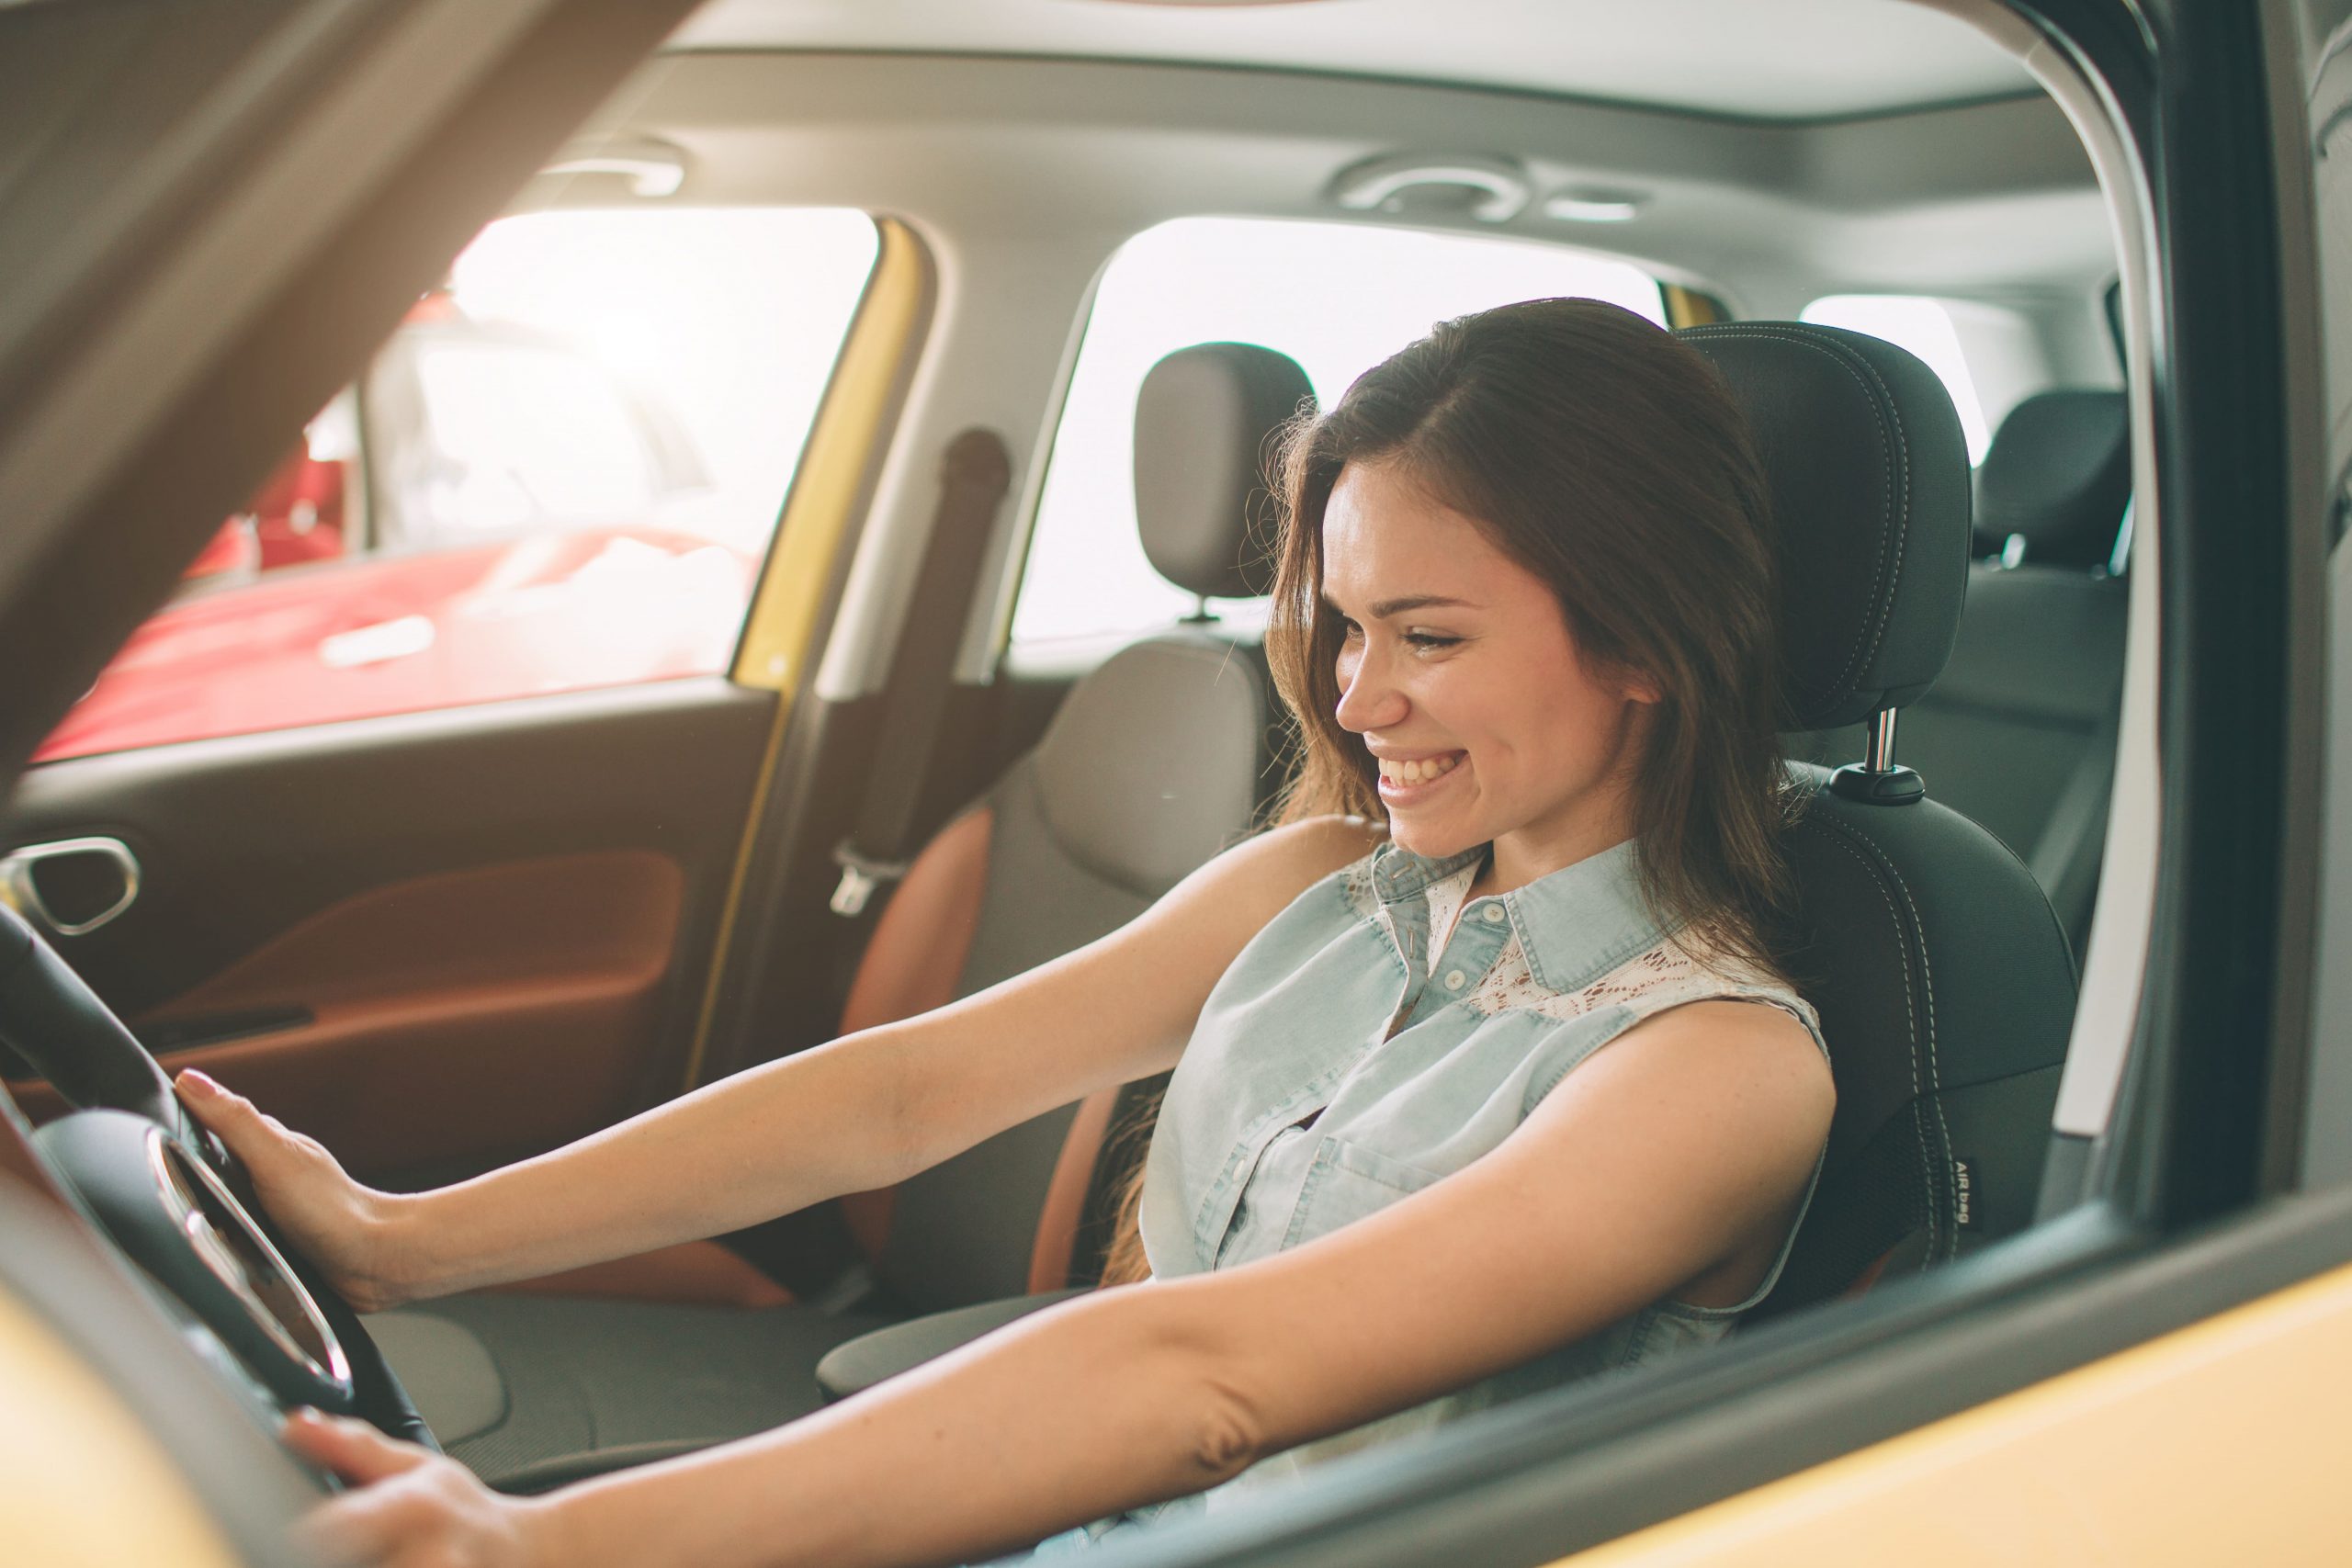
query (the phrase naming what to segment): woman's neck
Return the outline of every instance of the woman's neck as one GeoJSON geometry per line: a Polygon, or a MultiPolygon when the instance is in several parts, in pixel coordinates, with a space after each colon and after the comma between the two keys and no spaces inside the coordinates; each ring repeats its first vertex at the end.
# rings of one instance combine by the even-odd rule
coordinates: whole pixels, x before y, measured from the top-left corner
{"type": "Polygon", "coordinates": [[[1610,819],[1585,824],[1583,830],[1536,837],[1529,830],[1502,835],[1493,840],[1468,893],[1471,898],[1505,894],[1615,846],[1633,835],[1629,824],[1613,815],[1610,819]]]}

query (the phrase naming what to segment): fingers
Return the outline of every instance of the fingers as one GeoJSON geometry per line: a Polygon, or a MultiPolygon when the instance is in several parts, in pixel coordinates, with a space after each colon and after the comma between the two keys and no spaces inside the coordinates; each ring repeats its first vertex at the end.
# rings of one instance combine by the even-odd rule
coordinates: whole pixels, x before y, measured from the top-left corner
{"type": "Polygon", "coordinates": [[[222,1139],[241,1157],[249,1158],[257,1140],[268,1134],[271,1121],[243,1098],[236,1095],[199,1070],[187,1069],[176,1075],[173,1083],[180,1100],[201,1124],[222,1139]]]}
{"type": "Polygon", "coordinates": [[[377,1564],[383,1568],[424,1568],[428,1564],[508,1564],[544,1559],[527,1550],[525,1536],[529,1521],[510,1501],[497,1497],[456,1462],[411,1444],[388,1438],[363,1423],[303,1410],[288,1416],[282,1432],[288,1449],[335,1472],[356,1488],[312,1509],[294,1528],[297,1540],[309,1555],[330,1564],[377,1564]]]}
{"type": "Polygon", "coordinates": [[[329,1416],[306,1408],[288,1415],[281,1432],[286,1446],[346,1482],[363,1485],[405,1472],[431,1461],[435,1456],[424,1448],[390,1438],[365,1422],[329,1416]]]}
{"type": "Polygon", "coordinates": [[[326,1564],[372,1564],[385,1562],[408,1540],[426,1532],[431,1523],[430,1501],[418,1494],[369,1490],[348,1493],[313,1509],[292,1527],[295,1539],[306,1557],[326,1564]]]}

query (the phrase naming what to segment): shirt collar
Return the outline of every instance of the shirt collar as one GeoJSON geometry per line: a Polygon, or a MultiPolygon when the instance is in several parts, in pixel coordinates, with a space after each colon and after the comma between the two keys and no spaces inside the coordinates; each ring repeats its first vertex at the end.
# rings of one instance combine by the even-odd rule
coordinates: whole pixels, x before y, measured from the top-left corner
{"type": "MultiPolygon", "coordinates": [[[[1670,931],[1651,911],[1640,887],[1638,852],[1634,840],[1629,839],[1498,897],[1508,913],[1534,980],[1555,992],[1579,990],[1663,940],[1670,931]]],[[[1374,853],[1372,870],[1374,892],[1384,905],[1421,898],[1431,886],[1484,859],[1489,846],[1482,845],[1440,860],[1419,856],[1393,843],[1383,844],[1374,853]]]]}

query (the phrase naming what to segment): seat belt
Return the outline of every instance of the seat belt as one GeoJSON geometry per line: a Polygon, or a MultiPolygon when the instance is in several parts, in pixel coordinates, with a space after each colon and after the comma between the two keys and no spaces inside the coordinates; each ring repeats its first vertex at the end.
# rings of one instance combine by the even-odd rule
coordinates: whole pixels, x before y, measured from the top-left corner
{"type": "Polygon", "coordinates": [[[904,876],[915,847],[910,842],[958,649],[967,626],[976,582],[999,510],[1009,490],[1012,461],[1001,436],[976,427],[960,433],[947,446],[942,464],[940,495],[886,688],[881,726],[869,774],[871,783],[852,832],[831,853],[842,874],[829,902],[833,912],[848,919],[862,915],[876,892],[904,876]]]}

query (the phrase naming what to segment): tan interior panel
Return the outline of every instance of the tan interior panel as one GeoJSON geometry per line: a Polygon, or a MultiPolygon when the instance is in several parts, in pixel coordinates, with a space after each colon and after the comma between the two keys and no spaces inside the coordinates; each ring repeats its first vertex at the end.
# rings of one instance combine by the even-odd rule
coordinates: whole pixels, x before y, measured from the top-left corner
{"type": "MultiPolygon", "coordinates": [[[[355,1171],[372,1172],[548,1147],[605,1124],[634,1108],[647,1089],[684,884],[675,862],[649,851],[624,851],[550,857],[395,883],[328,908],[134,1024],[143,1032],[285,1012],[300,1021],[167,1054],[166,1068],[202,1067],[292,1126],[318,1137],[355,1171]]],[[[46,1086],[12,1086],[28,1112],[39,1118],[60,1108],[46,1086]]]]}
{"type": "MultiPolygon", "coordinates": [[[[978,928],[989,863],[993,812],[984,806],[963,812],[924,847],[881,915],[854,980],[840,1025],[842,1035],[911,1017],[952,1002],[978,928]]],[[[843,1195],[842,1214],[857,1245],[869,1258],[879,1258],[888,1237],[895,1188],[843,1195]]]]}
{"type": "Polygon", "coordinates": [[[725,1246],[716,1241],[696,1241],[495,1287],[505,1292],[604,1298],[677,1304],[755,1309],[790,1305],[796,1299],[791,1292],[725,1246]]]}

